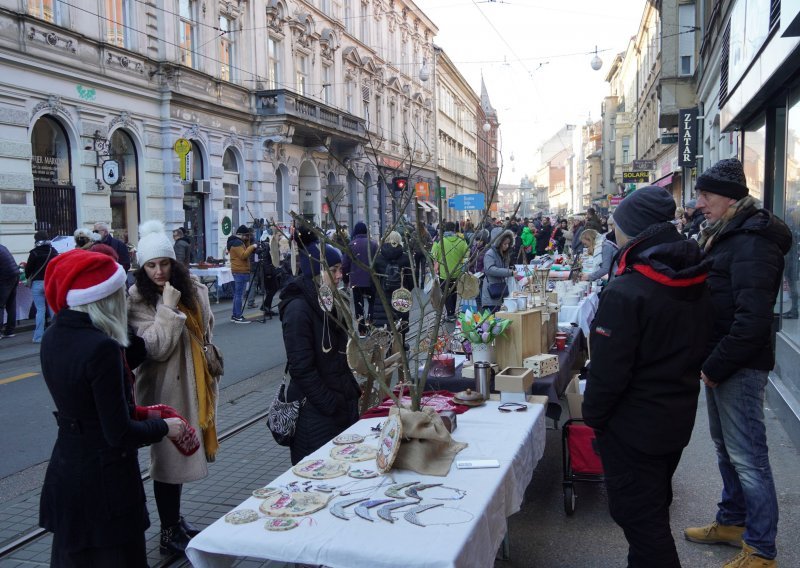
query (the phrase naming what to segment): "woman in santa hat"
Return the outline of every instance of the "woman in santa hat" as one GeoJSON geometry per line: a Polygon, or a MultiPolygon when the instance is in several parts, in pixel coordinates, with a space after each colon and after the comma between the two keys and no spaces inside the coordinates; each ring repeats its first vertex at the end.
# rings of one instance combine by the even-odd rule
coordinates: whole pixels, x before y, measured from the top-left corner
{"type": "Polygon", "coordinates": [[[203,450],[187,457],[172,444],[159,443],[151,446],[151,473],[155,498],[161,524],[161,553],[184,552],[189,539],[199,532],[179,514],[182,484],[205,478],[208,474],[207,462],[214,461],[218,446],[215,424],[219,377],[211,377],[204,355],[204,342],[211,342],[214,320],[209,301],[207,288],[189,274],[188,269],[176,261],[173,243],[161,221],[148,221],[140,226],[137,253],[140,267],[135,273],[135,283],[129,290],[129,320],[137,336],[144,339],[148,357],[135,371],[137,399],[141,405],[161,402],[175,408],[198,432],[202,432],[203,450]]]}
{"type": "Polygon", "coordinates": [[[178,417],[164,419],[157,417],[136,420],[130,386],[124,380],[122,348],[128,345],[124,270],[107,255],[75,249],[52,259],[46,269],[44,284],[47,301],[56,315],[54,323],[44,334],[40,358],[43,375],[57,409],[58,436],[49,462],[40,500],[40,525],[54,534],[51,552],[51,566],[61,567],[84,566],[147,566],[144,532],[149,526],[145,495],[140,475],[137,450],[139,446],[159,442],[165,437],[176,440],[184,433],[184,422],[178,417]]]}

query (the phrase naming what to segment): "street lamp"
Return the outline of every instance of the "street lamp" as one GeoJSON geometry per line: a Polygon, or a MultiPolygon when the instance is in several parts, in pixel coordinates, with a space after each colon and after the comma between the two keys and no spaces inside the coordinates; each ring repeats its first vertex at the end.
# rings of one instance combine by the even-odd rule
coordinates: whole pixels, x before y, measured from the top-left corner
{"type": "Polygon", "coordinates": [[[482,127],[483,131],[486,133],[487,133],[491,130],[491,126],[489,122],[485,122],[482,127]]]}
{"type": "Polygon", "coordinates": [[[598,52],[597,46],[595,47],[594,56],[590,63],[592,69],[596,71],[600,70],[602,68],[603,62],[601,58],[599,57],[598,52]]]}

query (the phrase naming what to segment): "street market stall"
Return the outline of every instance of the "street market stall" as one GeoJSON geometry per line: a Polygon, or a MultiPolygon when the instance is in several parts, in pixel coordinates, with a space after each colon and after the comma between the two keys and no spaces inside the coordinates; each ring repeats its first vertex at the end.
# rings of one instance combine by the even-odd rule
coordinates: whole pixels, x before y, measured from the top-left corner
{"type": "MultiPolygon", "coordinates": [[[[487,402],[460,415],[453,439],[469,445],[459,452],[446,477],[423,475],[406,470],[392,470],[387,474],[371,477],[377,468],[374,458],[358,462],[340,461],[339,471],[327,470],[334,478],[310,480],[289,470],[269,484],[282,494],[298,486],[305,488],[301,493],[317,493],[326,486],[333,487],[320,510],[306,515],[265,518],[262,498],[251,497],[236,508],[237,517],[254,519],[246,524],[232,524],[231,520],[219,519],[190,542],[186,556],[198,568],[230,566],[238,556],[341,568],[414,566],[437,567],[492,566],[507,529],[506,518],[519,510],[534,469],[544,450],[545,430],[543,405],[529,404],[524,412],[500,412],[498,402],[487,402]],[[476,460],[497,460],[497,467],[459,470],[458,463],[472,463],[476,460]],[[397,506],[400,501],[411,501],[405,508],[397,506]]],[[[345,431],[344,440],[366,438],[365,445],[378,446],[373,430],[383,419],[364,419],[345,431]]],[[[307,458],[312,464],[330,460],[332,453],[342,454],[345,450],[331,442],[307,458]]],[[[294,503],[301,509],[314,498],[298,496],[294,503]]],[[[276,504],[282,497],[272,496],[276,504]]]]}
{"type": "Polygon", "coordinates": [[[190,274],[198,277],[209,289],[210,292],[213,287],[216,297],[216,303],[219,303],[219,292],[222,286],[233,281],[233,277],[231,268],[226,266],[214,267],[205,267],[201,268],[192,266],[190,269],[190,274]]]}

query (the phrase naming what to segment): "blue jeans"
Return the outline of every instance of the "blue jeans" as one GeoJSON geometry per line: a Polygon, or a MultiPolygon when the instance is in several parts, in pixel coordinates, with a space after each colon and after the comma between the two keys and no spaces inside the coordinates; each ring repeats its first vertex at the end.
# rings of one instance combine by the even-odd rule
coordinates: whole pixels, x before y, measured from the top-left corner
{"type": "Polygon", "coordinates": [[[33,341],[37,343],[41,342],[44,332],[46,316],[46,309],[52,316],[52,312],[47,306],[45,297],[44,280],[37,280],[32,282],[31,288],[34,304],[36,308],[35,329],[33,337],[33,341]]]}
{"type": "Polygon", "coordinates": [[[241,317],[243,310],[243,295],[250,278],[250,274],[235,273],[233,274],[234,282],[233,307],[233,317],[241,317]]]}
{"type": "Polygon", "coordinates": [[[721,501],[718,505],[717,522],[726,525],[744,525],[746,529],[742,539],[766,558],[773,558],[777,555],[775,543],[778,519],[778,507],[775,487],[769,460],[763,409],[768,371],[749,369],[742,369],[714,388],[706,388],[707,404],[711,438],[715,444],[723,486],[721,501]]]}

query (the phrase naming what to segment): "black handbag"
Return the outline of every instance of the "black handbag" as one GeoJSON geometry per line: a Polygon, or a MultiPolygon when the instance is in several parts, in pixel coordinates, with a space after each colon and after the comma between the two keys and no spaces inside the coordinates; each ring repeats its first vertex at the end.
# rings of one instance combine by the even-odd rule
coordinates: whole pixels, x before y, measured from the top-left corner
{"type": "Polygon", "coordinates": [[[287,364],[282,381],[268,411],[267,420],[267,425],[276,443],[282,446],[289,446],[294,436],[297,421],[299,417],[300,410],[306,401],[306,397],[299,401],[287,402],[286,397],[286,377],[288,370],[288,362],[287,364]]]}
{"type": "Polygon", "coordinates": [[[499,283],[490,283],[488,286],[488,291],[490,298],[495,299],[501,299],[507,296],[508,292],[508,284],[504,281],[499,283]]]}

